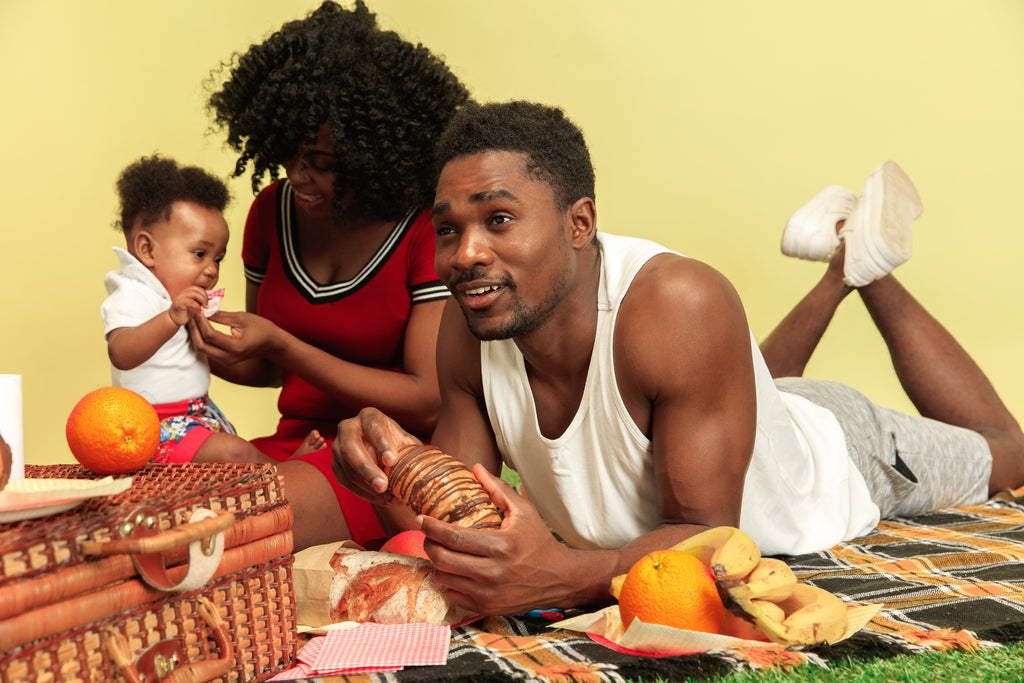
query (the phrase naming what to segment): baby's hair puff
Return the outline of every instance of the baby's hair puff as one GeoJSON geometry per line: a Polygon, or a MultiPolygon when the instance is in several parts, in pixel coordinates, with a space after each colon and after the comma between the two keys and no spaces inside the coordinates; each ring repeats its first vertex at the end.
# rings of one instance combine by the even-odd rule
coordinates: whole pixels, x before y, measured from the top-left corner
{"type": "Polygon", "coordinates": [[[173,204],[178,201],[191,201],[201,206],[223,212],[230,200],[230,194],[225,182],[198,166],[180,166],[175,160],[154,154],[137,160],[127,166],[121,173],[116,183],[120,204],[120,215],[114,226],[126,233],[136,226],[145,227],[163,218],[169,218],[173,204]]]}

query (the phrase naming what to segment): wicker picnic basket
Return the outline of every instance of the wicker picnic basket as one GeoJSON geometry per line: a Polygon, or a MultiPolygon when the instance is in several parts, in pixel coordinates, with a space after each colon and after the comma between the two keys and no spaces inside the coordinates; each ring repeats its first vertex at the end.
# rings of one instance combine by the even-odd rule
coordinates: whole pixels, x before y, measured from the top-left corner
{"type": "MultiPolygon", "coordinates": [[[[292,578],[292,513],[273,465],[212,464],[150,465],[133,474],[131,487],[119,494],[89,499],[70,510],[41,518],[0,524],[0,683],[107,681],[262,681],[293,664],[297,648],[296,607],[292,578]],[[192,576],[203,555],[211,556],[207,573],[192,576]]],[[[99,479],[78,465],[25,466],[26,478],[99,479]]]]}

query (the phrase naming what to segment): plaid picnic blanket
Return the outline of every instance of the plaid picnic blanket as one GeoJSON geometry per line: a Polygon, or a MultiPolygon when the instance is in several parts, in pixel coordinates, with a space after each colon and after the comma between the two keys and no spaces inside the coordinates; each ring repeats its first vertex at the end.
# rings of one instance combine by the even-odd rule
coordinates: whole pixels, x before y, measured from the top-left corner
{"type": "Polygon", "coordinates": [[[454,630],[446,667],[412,667],[396,672],[308,680],[353,683],[460,681],[621,681],[638,678],[701,679],[745,669],[825,663],[849,658],[860,659],[947,649],[970,650],[1024,640],[1024,488],[1002,494],[981,505],[952,508],[921,515],[883,521],[872,533],[821,552],[783,557],[801,580],[819,586],[849,600],[885,605],[859,633],[837,645],[788,650],[780,647],[721,650],[689,655],[656,657],[627,654],[605,647],[583,634],[557,628],[557,623],[538,618],[490,618],[454,630]]]}

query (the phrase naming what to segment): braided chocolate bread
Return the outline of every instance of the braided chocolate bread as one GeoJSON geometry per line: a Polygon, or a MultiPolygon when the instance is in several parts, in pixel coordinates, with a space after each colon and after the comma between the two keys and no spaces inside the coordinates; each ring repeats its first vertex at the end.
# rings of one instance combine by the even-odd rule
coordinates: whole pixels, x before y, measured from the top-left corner
{"type": "Polygon", "coordinates": [[[399,452],[397,459],[386,472],[392,494],[411,508],[414,513],[427,515],[455,525],[478,529],[498,529],[501,523],[501,515],[487,493],[467,466],[455,458],[429,445],[412,445],[404,448],[399,452]]]}

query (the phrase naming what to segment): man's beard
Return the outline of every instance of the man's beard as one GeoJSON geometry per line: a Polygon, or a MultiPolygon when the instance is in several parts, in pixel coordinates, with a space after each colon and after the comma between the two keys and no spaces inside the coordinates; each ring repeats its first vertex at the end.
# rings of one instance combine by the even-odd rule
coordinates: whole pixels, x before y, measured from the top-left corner
{"type": "MultiPolygon", "coordinates": [[[[563,270],[562,277],[554,284],[548,297],[535,306],[531,307],[527,306],[519,299],[514,300],[510,318],[490,330],[485,327],[486,320],[473,317],[464,309],[462,310],[470,331],[481,341],[487,341],[513,338],[525,335],[538,329],[552,318],[558,306],[568,295],[568,278],[563,270]]],[[[516,291],[515,284],[506,281],[502,286],[513,296],[516,291]]]]}

